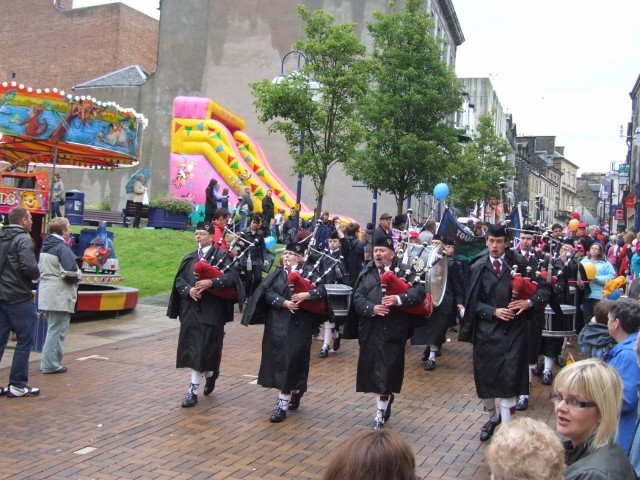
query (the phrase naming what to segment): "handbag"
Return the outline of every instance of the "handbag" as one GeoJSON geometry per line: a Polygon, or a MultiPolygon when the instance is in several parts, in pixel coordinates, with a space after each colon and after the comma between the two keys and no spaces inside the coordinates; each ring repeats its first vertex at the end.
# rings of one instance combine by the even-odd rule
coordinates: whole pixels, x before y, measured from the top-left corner
{"type": "Polygon", "coordinates": [[[142,203],[144,206],[148,206],[149,204],[149,200],[147,192],[145,191],[143,194],[142,203]]]}

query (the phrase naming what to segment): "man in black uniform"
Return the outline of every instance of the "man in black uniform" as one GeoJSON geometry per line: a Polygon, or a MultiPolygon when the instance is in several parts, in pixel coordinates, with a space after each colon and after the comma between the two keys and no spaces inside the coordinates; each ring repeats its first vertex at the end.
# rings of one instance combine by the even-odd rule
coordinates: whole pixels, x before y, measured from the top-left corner
{"type": "Polygon", "coordinates": [[[373,260],[365,266],[355,285],[352,303],[344,330],[344,338],[358,338],[360,347],[357,371],[356,390],[360,392],[372,393],[376,394],[376,414],[373,425],[374,430],[379,430],[390,417],[393,394],[401,391],[404,374],[405,345],[417,316],[405,312],[400,308],[418,305],[423,302],[426,294],[422,284],[411,285],[406,292],[396,295],[387,295],[381,284],[381,276],[386,268],[394,269],[397,264],[393,242],[390,238],[381,237],[374,243],[373,260]]]}
{"type": "Polygon", "coordinates": [[[526,261],[519,253],[508,250],[509,242],[506,227],[489,225],[486,243],[488,252],[476,258],[470,268],[470,275],[465,303],[465,312],[459,340],[473,343],[474,378],[477,393],[490,417],[481,429],[480,440],[485,441],[491,438],[496,427],[502,422],[507,423],[511,420],[517,397],[529,393],[528,366],[527,329],[531,310],[546,303],[552,287],[547,283],[541,280],[537,293],[527,300],[512,300],[511,278],[510,271],[516,263],[519,271],[526,271],[526,261]],[[501,398],[500,411],[496,410],[495,398],[501,398]]]}
{"type": "Polygon", "coordinates": [[[233,320],[233,300],[214,295],[209,289],[217,290],[235,287],[238,294],[238,301],[244,302],[244,288],[235,268],[231,267],[228,272],[217,278],[198,280],[194,274],[194,266],[201,258],[214,265],[221,261],[220,268],[224,268],[231,260],[224,249],[212,247],[213,231],[212,225],[199,222],[196,227],[195,238],[199,249],[184,257],[175,278],[167,313],[168,318],[180,318],[180,329],[177,352],[176,368],[191,368],[191,382],[181,406],[186,408],[195,406],[198,401],[198,390],[202,375],[205,374],[204,396],[213,392],[216,380],[219,376],[224,334],[224,324],[233,320]]]}

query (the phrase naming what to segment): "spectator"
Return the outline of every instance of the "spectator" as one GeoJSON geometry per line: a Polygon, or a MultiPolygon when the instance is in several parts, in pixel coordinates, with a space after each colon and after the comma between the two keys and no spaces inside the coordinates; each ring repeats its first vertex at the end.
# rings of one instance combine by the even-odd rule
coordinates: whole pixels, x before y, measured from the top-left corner
{"type": "MultiPolygon", "coordinates": [[[[635,428],[634,437],[632,441],[629,458],[637,476],[640,478],[640,422],[637,422],[635,428]]],[[[640,336],[638,336],[636,340],[635,351],[637,357],[636,360],[639,366],[640,364],[640,336]]],[[[637,385],[638,390],[638,394],[640,397],[640,384],[637,385]]]]}
{"type": "Polygon", "coordinates": [[[51,218],[60,217],[62,216],[60,209],[60,205],[65,203],[65,195],[64,186],[60,174],[56,173],[54,176],[53,190],[51,210],[51,218]]]}
{"type": "Polygon", "coordinates": [[[46,312],[48,323],[47,334],[41,357],[41,369],[43,373],[65,373],[68,368],[61,364],[64,353],[64,342],[68,329],[71,315],[74,311],[77,298],[78,282],[82,279],[82,274],[76,263],[76,257],[72,250],[66,245],[66,241],[70,236],[71,232],[68,220],[62,216],[51,220],[48,226],[49,235],[45,238],[39,260],[40,280],[38,298],[38,309],[46,312]]]}
{"type": "Polygon", "coordinates": [[[606,352],[612,348],[617,343],[610,335],[608,329],[608,318],[610,309],[614,305],[614,301],[608,300],[602,300],[596,306],[594,310],[594,316],[590,323],[586,324],[578,336],[578,344],[582,353],[588,358],[602,358],[606,352]]]}
{"type": "Polygon", "coordinates": [[[229,208],[229,189],[225,187],[222,191],[222,198],[220,202],[220,207],[228,210],[229,208]]]}
{"type": "Polygon", "coordinates": [[[640,324],[640,304],[634,300],[622,298],[613,303],[609,313],[608,329],[611,336],[618,344],[604,354],[605,361],[616,369],[622,381],[623,391],[623,399],[617,438],[618,444],[628,456],[637,419],[638,401],[638,395],[637,386],[640,382],[640,370],[634,350],[640,324]]]}
{"type": "Polygon", "coordinates": [[[32,298],[33,281],[37,280],[40,275],[34,249],[34,243],[29,234],[33,223],[30,212],[25,207],[13,207],[8,214],[9,225],[5,226],[0,234],[0,279],[2,283],[0,290],[0,361],[6,347],[10,328],[16,332],[17,339],[9,375],[8,388],[0,387],[0,395],[5,394],[9,397],[37,396],[41,391],[28,385],[29,359],[33,343],[33,334],[37,320],[37,310],[32,298]]]}
{"type": "Polygon", "coordinates": [[[205,211],[204,224],[210,224],[218,207],[222,207],[223,196],[218,194],[217,192],[220,186],[216,179],[211,179],[208,185],[205,190],[205,211]],[[220,202],[220,205],[217,203],[220,202]]]}
{"type": "Polygon", "coordinates": [[[262,213],[263,223],[267,228],[270,227],[271,222],[274,217],[275,210],[274,205],[272,198],[272,191],[270,188],[262,201],[262,213]]]}
{"type": "Polygon", "coordinates": [[[322,480],[416,480],[415,467],[415,457],[409,445],[400,435],[392,430],[381,430],[377,431],[363,431],[346,441],[331,461],[324,475],[322,480]]]}
{"type": "Polygon", "coordinates": [[[499,430],[493,438],[486,450],[486,458],[491,470],[491,480],[562,480],[564,469],[564,452],[563,447],[557,435],[551,428],[541,421],[525,417],[516,419],[499,430]]]}
{"type": "Polygon", "coordinates": [[[635,474],[626,456],[615,440],[620,416],[622,397],[622,384],[619,376],[614,368],[596,359],[587,359],[567,365],[558,374],[554,382],[551,400],[555,404],[556,426],[559,433],[569,439],[564,443],[566,467],[565,472],[565,480],[611,479],[633,479],[635,474]]]}
{"type": "Polygon", "coordinates": [[[607,281],[611,280],[615,277],[615,273],[610,263],[606,261],[603,252],[603,248],[601,244],[597,243],[593,243],[589,250],[587,257],[583,258],[580,263],[583,264],[590,262],[594,264],[596,269],[595,277],[589,283],[589,292],[587,297],[583,301],[583,311],[585,319],[590,319],[593,315],[594,309],[596,305],[602,298],[603,288],[607,281]]]}
{"type": "Polygon", "coordinates": [[[433,236],[436,232],[436,222],[432,219],[428,219],[424,224],[422,230],[419,234],[420,242],[422,243],[426,243],[430,246],[433,236]]]}
{"type": "Polygon", "coordinates": [[[251,189],[247,185],[244,189],[243,193],[238,199],[238,207],[241,219],[240,222],[240,231],[244,231],[247,226],[247,220],[252,213],[254,208],[253,201],[251,197],[251,189]]]}
{"type": "MultiPolygon", "coordinates": [[[[379,218],[379,224],[375,229],[372,235],[372,245],[376,246],[376,244],[380,239],[389,238],[393,240],[393,233],[391,228],[392,218],[391,214],[387,213],[383,213],[379,218]]],[[[393,242],[394,247],[396,242],[393,242]]]]}
{"type": "Polygon", "coordinates": [[[134,219],[133,228],[140,228],[140,221],[142,213],[142,209],[145,195],[147,191],[147,187],[146,180],[144,175],[139,175],[136,179],[134,186],[134,197],[133,199],[135,207],[135,215],[134,219]]]}
{"type": "Polygon", "coordinates": [[[367,223],[365,232],[364,232],[362,241],[364,246],[364,261],[367,262],[372,259],[372,255],[373,247],[372,240],[374,229],[375,228],[373,222],[367,223]]]}
{"type": "Polygon", "coordinates": [[[275,216],[273,225],[271,227],[271,235],[275,238],[277,242],[281,243],[282,239],[282,226],[284,222],[284,215],[285,211],[280,209],[275,216]]]}

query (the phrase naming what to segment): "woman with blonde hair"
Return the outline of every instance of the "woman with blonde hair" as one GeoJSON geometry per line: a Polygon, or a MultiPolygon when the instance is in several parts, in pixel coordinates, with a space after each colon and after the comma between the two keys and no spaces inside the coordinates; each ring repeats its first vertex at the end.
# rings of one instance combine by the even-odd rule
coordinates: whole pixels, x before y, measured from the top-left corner
{"type": "Polygon", "coordinates": [[[338,449],[338,453],[332,459],[322,480],[416,480],[415,467],[415,457],[409,445],[399,434],[391,430],[374,430],[361,432],[348,440],[338,449]]]}
{"type": "Polygon", "coordinates": [[[596,479],[636,479],[635,472],[616,440],[622,402],[622,384],[619,376],[614,368],[597,359],[588,359],[571,364],[562,369],[554,381],[551,399],[555,405],[557,431],[568,439],[564,444],[566,463],[565,480],[596,479]]]}

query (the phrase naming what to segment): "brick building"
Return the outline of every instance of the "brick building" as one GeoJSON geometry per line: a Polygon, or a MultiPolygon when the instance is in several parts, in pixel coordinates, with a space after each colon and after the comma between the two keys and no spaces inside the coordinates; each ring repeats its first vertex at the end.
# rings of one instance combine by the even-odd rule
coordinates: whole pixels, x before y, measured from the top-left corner
{"type": "Polygon", "coordinates": [[[0,80],[5,81],[13,80],[34,87],[56,87],[67,90],[76,85],[134,64],[138,65],[147,72],[156,71],[159,27],[158,21],[122,3],[116,3],[84,8],[72,9],[72,0],[0,0],[0,10],[2,14],[2,48],[0,52],[0,80]]]}

